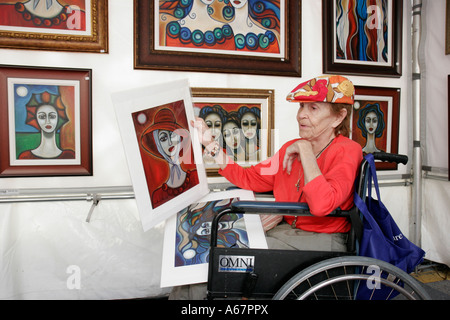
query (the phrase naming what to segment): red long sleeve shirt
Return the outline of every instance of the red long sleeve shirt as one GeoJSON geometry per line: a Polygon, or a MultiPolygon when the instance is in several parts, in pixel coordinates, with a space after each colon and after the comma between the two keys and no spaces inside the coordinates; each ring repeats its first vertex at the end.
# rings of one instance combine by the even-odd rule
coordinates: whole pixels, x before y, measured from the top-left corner
{"type": "Polygon", "coordinates": [[[294,161],[290,175],[282,169],[283,160],[287,147],[299,139],[287,142],[273,157],[254,166],[243,168],[231,160],[224,169],[218,172],[232,183],[241,188],[258,192],[265,192],[272,191],[277,202],[306,202],[315,217],[299,217],[285,216],[285,221],[291,225],[295,223],[296,227],[306,231],[326,233],[348,232],[350,225],[346,218],[325,217],[331,212],[339,207],[344,210],[350,209],[353,205],[354,182],[363,156],[361,146],[357,143],[345,137],[338,135],[331,144],[318,158],[317,162],[322,174],[305,185],[303,171],[300,161],[294,161]],[[298,192],[296,185],[299,180],[299,187],[298,192]]]}

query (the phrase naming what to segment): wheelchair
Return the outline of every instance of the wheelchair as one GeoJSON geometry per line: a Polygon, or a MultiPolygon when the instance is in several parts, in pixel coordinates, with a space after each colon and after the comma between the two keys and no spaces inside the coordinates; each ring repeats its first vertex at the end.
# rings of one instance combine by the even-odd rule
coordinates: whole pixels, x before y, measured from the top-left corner
{"type": "MultiPolygon", "coordinates": [[[[311,215],[306,203],[259,201],[236,201],[231,206],[219,212],[212,223],[207,290],[207,299],[262,299],[285,300],[291,299],[302,300],[356,300],[362,286],[370,293],[364,299],[380,299],[379,295],[374,295],[377,289],[383,288],[383,299],[429,300],[430,296],[416,279],[402,270],[386,262],[366,257],[358,256],[358,244],[362,231],[362,222],[360,212],[355,206],[348,211],[338,209],[327,216],[350,218],[352,227],[348,234],[347,252],[333,252],[301,250],[262,249],[217,247],[218,226],[221,218],[229,213],[248,214],[273,214],[294,216],[311,215]]],[[[356,192],[365,200],[368,182],[367,177],[368,163],[363,159],[355,186],[356,192]]],[[[381,161],[407,164],[407,156],[387,153],[375,153],[374,158],[381,161]]]]}

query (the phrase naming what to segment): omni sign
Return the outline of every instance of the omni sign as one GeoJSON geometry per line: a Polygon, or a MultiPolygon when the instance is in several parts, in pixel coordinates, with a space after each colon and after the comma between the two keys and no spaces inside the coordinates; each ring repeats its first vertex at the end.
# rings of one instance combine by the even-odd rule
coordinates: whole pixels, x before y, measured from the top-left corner
{"type": "Polygon", "coordinates": [[[239,256],[223,255],[219,255],[219,272],[241,272],[239,273],[253,272],[254,268],[255,256],[239,256]]]}

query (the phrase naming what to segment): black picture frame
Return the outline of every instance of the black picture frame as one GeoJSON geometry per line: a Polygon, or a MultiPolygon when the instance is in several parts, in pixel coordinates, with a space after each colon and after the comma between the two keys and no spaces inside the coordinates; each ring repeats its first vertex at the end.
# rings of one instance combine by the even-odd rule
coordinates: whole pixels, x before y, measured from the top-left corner
{"type": "MultiPolygon", "coordinates": [[[[337,35],[334,21],[335,5],[337,0],[322,0],[323,16],[323,72],[327,74],[336,74],[334,73],[353,75],[392,77],[400,77],[402,74],[402,35],[403,13],[403,0],[390,0],[388,4],[392,14],[391,19],[388,18],[387,26],[392,26],[392,31],[391,36],[392,40],[389,44],[392,51],[388,55],[390,60],[389,65],[373,63],[367,63],[362,60],[360,64],[355,60],[336,59],[336,50],[337,35]]],[[[359,2],[364,0],[355,0],[359,2]]]]}

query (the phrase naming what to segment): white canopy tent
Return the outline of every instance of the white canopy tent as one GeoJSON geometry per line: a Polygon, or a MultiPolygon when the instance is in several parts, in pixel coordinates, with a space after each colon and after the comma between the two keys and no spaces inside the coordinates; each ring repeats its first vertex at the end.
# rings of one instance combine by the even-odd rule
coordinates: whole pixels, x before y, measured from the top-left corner
{"type": "MultiPolygon", "coordinates": [[[[285,125],[292,122],[297,110],[284,100],[285,95],[299,83],[322,73],[321,2],[316,0],[302,0],[302,78],[165,71],[133,70],[133,1],[110,0],[109,5],[109,35],[110,49],[108,55],[83,53],[0,49],[1,63],[13,65],[89,68],[93,69],[93,129],[94,175],[90,177],[0,178],[0,299],[114,299],[166,295],[170,289],[161,289],[159,285],[161,266],[163,227],[158,227],[143,233],[138,216],[123,148],[110,97],[113,92],[160,82],[188,78],[193,87],[242,88],[275,89],[275,149],[296,136],[296,128],[285,125]]],[[[389,78],[354,76],[349,77],[358,85],[395,87],[401,89],[399,152],[410,156],[410,163],[394,172],[380,173],[383,200],[406,235],[424,248],[427,259],[450,265],[449,235],[450,219],[448,207],[450,203],[450,184],[447,180],[448,170],[448,111],[447,76],[450,72],[450,56],[445,56],[445,0],[403,0],[403,72],[401,78],[389,78]],[[422,13],[414,16],[413,11],[422,13]]],[[[210,183],[217,186],[227,182],[221,178],[211,178],[210,183]]]]}

